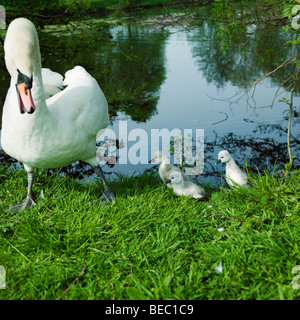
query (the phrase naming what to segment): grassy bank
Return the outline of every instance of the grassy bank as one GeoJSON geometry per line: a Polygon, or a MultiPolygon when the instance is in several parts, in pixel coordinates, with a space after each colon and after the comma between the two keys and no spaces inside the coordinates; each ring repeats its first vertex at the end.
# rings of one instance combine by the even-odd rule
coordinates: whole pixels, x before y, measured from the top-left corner
{"type": "Polygon", "coordinates": [[[291,271],[295,265],[300,264],[299,251],[300,217],[299,212],[300,178],[294,175],[287,182],[267,174],[254,180],[254,187],[246,190],[231,190],[223,188],[208,191],[210,199],[206,202],[198,202],[191,199],[175,197],[172,192],[163,185],[156,175],[142,175],[136,178],[124,178],[110,183],[118,199],[114,204],[99,207],[97,199],[102,187],[98,182],[85,185],[74,182],[70,177],[48,176],[42,172],[37,173],[34,189],[37,205],[20,213],[9,213],[2,209],[22,199],[26,186],[26,172],[1,170],[0,200],[0,263],[6,270],[6,289],[0,291],[0,299],[221,299],[300,299],[300,291],[292,288],[291,281],[295,275],[291,271]]]}

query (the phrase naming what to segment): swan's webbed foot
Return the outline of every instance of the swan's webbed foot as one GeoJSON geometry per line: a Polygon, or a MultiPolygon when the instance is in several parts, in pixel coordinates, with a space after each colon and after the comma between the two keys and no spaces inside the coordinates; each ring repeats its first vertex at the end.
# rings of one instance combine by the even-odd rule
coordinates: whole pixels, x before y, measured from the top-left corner
{"type": "Polygon", "coordinates": [[[103,194],[100,198],[100,204],[108,204],[112,203],[115,199],[116,198],[114,194],[110,189],[105,179],[104,174],[100,166],[96,167],[94,169],[97,175],[102,181],[104,186],[104,190],[103,194]]]}
{"type": "Polygon", "coordinates": [[[109,204],[115,201],[115,196],[113,192],[109,189],[108,189],[104,191],[102,196],[100,198],[100,204],[109,204]]]}
{"type": "Polygon", "coordinates": [[[6,208],[6,211],[16,212],[21,211],[28,207],[30,207],[36,204],[32,198],[27,196],[25,200],[23,202],[19,203],[16,204],[10,207],[6,208]]]}
{"type": "Polygon", "coordinates": [[[27,195],[25,200],[21,203],[19,203],[7,208],[6,210],[15,212],[24,210],[27,207],[31,207],[32,205],[36,205],[36,204],[33,199],[32,194],[33,177],[33,173],[32,171],[28,171],[27,173],[28,187],[27,195]]]}

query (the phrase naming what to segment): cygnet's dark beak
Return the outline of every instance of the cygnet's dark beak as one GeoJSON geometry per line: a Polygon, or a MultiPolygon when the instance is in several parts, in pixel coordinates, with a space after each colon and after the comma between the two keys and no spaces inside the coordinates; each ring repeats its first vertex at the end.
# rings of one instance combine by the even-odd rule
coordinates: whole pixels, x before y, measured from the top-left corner
{"type": "Polygon", "coordinates": [[[149,163],[154,164],[159,164],[155,158],[153,158],[149,160],[149,163]]]}
{"type": "Polygon", "coordinates": [[[165,184],[171,183],[171,179],[169,179],[165,181],[165,184]]]}

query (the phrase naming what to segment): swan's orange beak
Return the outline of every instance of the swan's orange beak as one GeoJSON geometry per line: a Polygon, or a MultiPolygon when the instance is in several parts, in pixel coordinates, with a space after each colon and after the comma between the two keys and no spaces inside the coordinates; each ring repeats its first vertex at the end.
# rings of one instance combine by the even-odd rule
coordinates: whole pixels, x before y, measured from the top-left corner
{"type": "Polygon", "coordinates": [[[30,89],[27,88],[27,86],[24,81],[23,83],[21,83],[16,86],[19,98],[20,104],[20,111],[23,115],[25,112],[31,114],[35,111],[35,104],[34,104],[30,90],[30,89]]]}

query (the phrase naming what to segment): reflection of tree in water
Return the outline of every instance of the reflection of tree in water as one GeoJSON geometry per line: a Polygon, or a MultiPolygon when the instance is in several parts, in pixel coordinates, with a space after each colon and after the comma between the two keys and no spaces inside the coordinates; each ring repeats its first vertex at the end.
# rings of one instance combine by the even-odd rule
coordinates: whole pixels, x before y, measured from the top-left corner
{"type": "Polygon", "coordinates": [[[50,38],[44,34],[44,42],[51,43],[58,41],[57,47],[61,50],[66,59],[57,57],[57,52],[51,53],[50,51],[45,58],[45,66],[63,73],[70,68],[77,64],[85,67],[98,81],[107,98],[110,108],[110,113],[113,117],[118,111],[122,111],[136,121],[146,121],[150,119],[152,115],[156,114],[156,108],[159,95],[159,89],[165,78],[165,41],[162,37],[161,33],[151,31],[146,28],[132,24],[122,27],[113,35],[109,41],[105,40],[101,35],[97,38],[97,34],[76,38],[76,36],[68,37],[64,37],[64,39],[50,38]]]}
{"type": "MultiPolygon", "coordinates": [[[[69,35],[57,32],[53,33],[39,31],[43,67],[47,67],[62,74],[76,65],[82,65],[97,79],[108,100],[112,117],[121,111],[130,116],[133,120],[145,122],[150,119],[152,115],[156,114],[156,108],[159,96],[159,89],[165,78],[165,40],[162,36],[162,31],[156,32],[140,26],[130,24],[121,28],[113,37],[107,32],[90,30],[86,33],[76,33],[69,35]]],[[[0,84],[0,100],[2,107],[9,84],[9,75],[4,64],[3,54],[0,54],[0,66],[2,78],[0,84]]]]}
{"type": "Polygon", "coordinates": [[[159,89],[165,78],[165,40],[162,39],[161,32],[157,33],[149,30],[143,27],[131,24],[123,28],[113,37],[117,44],[115,47],[109,46],[103,57],[102,62],[104,68],[108,74],[107,81],[107,92],[109,101],[113,111],[115,113],[119,110],[130,116],[134,120],[143,122],[150,119],[152,115],[156,114],[156,107],[159,96],[159,89]],[[120,55],[120,50],[124,53],[120,55]]]}
{"type": "MultiPolygon", "coordinates": [[[[272,25],[267,25],[259,29],[253,36],[253,30],[246,30],[240,35],[239,44],[230,46],[226,52],[222,52],[220,46],[217,33],[217,27],[210,22],[205,22],[188,35],[188,39],[191,41],[193,56],[197,63],[199,68],[208,82],[214,84],[218,87],[222,87],[229,82],[233,85],[242,88],[274,69],[288,58],[296,54],[296,48],[284,44],[288,40],[288,33],[282,30],[274,29],[272,25]]],[[[270,76],[272,86],[278,86],[286,79],[295,72],[296,64],[291,64],[286,67],[280,69],[270,76]]]]}

